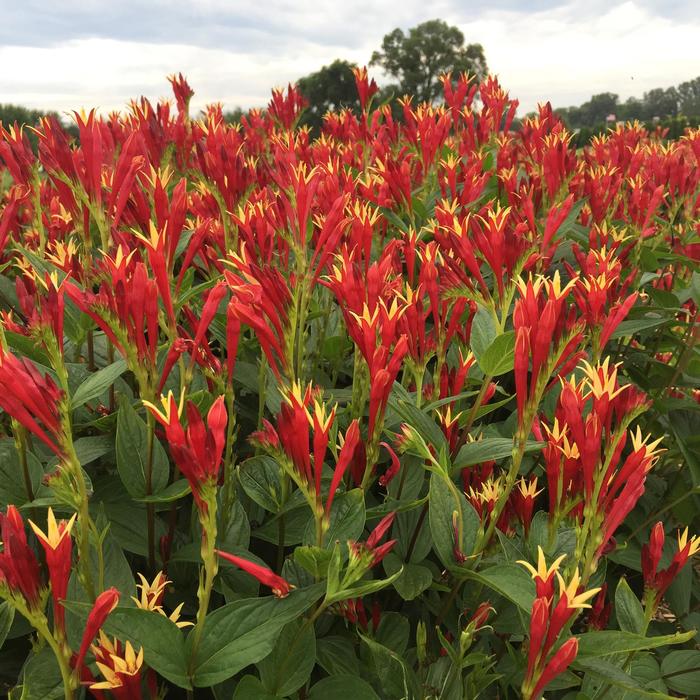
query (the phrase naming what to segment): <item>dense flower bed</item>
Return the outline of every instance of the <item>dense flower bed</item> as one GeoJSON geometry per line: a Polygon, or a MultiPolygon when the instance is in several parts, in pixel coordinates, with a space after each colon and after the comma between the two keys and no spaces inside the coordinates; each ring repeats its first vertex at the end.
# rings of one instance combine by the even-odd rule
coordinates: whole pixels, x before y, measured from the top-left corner
{"type": "Polygon", "coordinates": [[[0,407],[3,411],[0,447],[0,569],[2,672],[15,698],[145,698],[189,696],[218,698],[541,698],[634,698],[700,694],[695,632],[700,591],[690,560],[698,549],[699,450],[700,130],[670,142],[634,123],[619,127],[577,151],[548,104],[514,131],[515,103],[492,77],[479,85],[446,76],[443,105],[374,105],[375,83],[356,71],[362,113],[330,113],[318,139],[296,126],[304,101],[294,88],[275,92],[266,111],[251,111],[238,126],[224,123],[219,105],[195,119],[187,113],[192,92],[182,76],[170,78],[178,107],[135,101],[126,115],[76,114],[78,143],[51,117],[37,128],[38,156],[18,125],[2,128],[0,407]]]}

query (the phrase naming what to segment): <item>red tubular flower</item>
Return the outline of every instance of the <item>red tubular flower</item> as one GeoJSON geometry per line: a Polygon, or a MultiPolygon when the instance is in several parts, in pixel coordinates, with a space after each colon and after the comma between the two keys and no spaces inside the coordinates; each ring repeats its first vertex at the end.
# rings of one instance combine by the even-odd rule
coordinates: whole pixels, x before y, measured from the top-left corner
{"type": "Polygon", "coordinates": [[[642,546],[641,559],[642,569],[644,581],[647,587],[652,587],[656,576],[657,571],[662,555],[665,535],[663,522],[658,521],[652,529],[648,543],[642,546]]]}
{"type": "Polygon", "coordinates": [[[666,569],[659,571],[658,568],[662,553],[665,536],[662,522],[658,522],[652,530],[649,543],[642,546],[642,571],[646,590],[654,593],[654,607],[658,605],[673,581],[687,563],[700,549],[700,539],[696,535],[688,539],[688,528],[678,534],[678,548],[670,564],[666,569]]]}
{"type": "Polygon", "coordinates": [[[512,503],[514,511],[523,525],[526,536],[528,534],[533,513],[536,498],[543,490],[537,490],[537,477],[533,477],[528,481],[521,477],[516,489],[512,492],[512,503]]]}
{"type": "Polygon", "coordinates": [[[530,349],[530,329],[526,327],[519,327],[516,331],[516,340],[514,354],[514,373],[516,388],[516,399],[519,425],[523,422],[525,407],[528,397],[528,376],[530,349]]]}
{"type": "Polygon", "coordinates": [[[141,688],[142,682],[143,660],[144,652],[142,647],[137,654],[129,641],[123,644],[116,639],[111,640],[100,629],[99,636],[99,643],[91,647],[98,668],[105,681],[92,682],[89,687],[93,693],[108,690],[116,700],[139,700],[143,697],[141,688]]]}
{"type": "Polygon", "coordinates": [[[158,230],[150,220],[150,237],[138,235],[146,250],[149,264],[154,276],[160,299],[163,303],[168,321],[172,326],[176,325],[171,290],[171,278],[167,266],[166,254],[167,238],[166,229],[158,230]]]}
{"type": "Polygon", "coordinates": [[[526,677],[532,677],[540,654],[542,643],[546,635],[550,612],[550,604],[548,598],[541,598],[539,597],[535,599],[532,607],[530,623],[530,630],[528,646],[528,659],[526,677]]]}
{"type": "Polygon", "coordinates": [[[41,583],[39,565],[33,550],[29,547],[24,528],[24,523],[19,512],[13,505],[9,505],[5,514],[0,513],[0,533],[4,550],[0,554],[0,587],[6,587],[10,595],[20,596],[29,609],[34,609],[39,606],[41,598],[41,583]]]}
{"type": "Polygon", "coordinates": [[[16,184],[30,186],[36,164],[36,159],[29,140],[24,130],[24,126],[21,126],[16,122],[7,130],[0,125],[0,157],[16,184]]]}
{"type": "MultiPolygon", "coordinates": [[[[389,281],[389,259],[385,258],[369,267],[367,275],[363,276],[357,264],[350,257],[346,256],[341,259],[326,283],[333,291],[341,306],[348,332],[368,366],[370,381],[369,403],[368,444],[372,445],[379,432],[392,387],[408,349],[407,337],[399,332],[398,324],[405,307],[394,293],[392,302],[388,304],[380,293],[391,293],[392,287],[389,281]]],[[[367,468],[372,469],[375,464],[367,464],[367,468]]]]}
{"type": "Polygon", "coordinates": [[[382,518],[365,542],[348,542],[349,546],[358,557],[365,553],[369,553],[372,557],[369,566],[372,567],[376,566],[391,550],[396,542],[396,540],[390,540],[379,546],[379,542],[392,526],[396,513],[393,512],[382,518]]]}
{"type": "Polygon", "coordinates": [[[81,643],[78,653],[74,660],[73,667],[80,670],[82,668],[86,654],[92,642],[109,615],[117,605],[119,600],[120,594],[116,588],[109,588],[97,597],[88,616],[81,643]]]}
{"type": "Polygon", "coordinates": [[[46,534],[34,523],[30,519],[29,523],[44,549],[51,587],[55,627],[59,630],[61,634],[65,636],[65,613],[62,602],[66,597],[71,570],[72,558],[72,549],[71,530],[77,516],[75,513],[68,521],[62,520],[57,522],[51,508],[48,508],[47,530],[46,534]]]}
{"type": "Polygon", "coordinates": [[[526,405],[531,405],[550,380],[550,374],[561,375],[571,370],[580,356],[576,351],[581,338],[581,332],[575,325],[567,304],[567,298],[573,283],[561,287],[558,272],[551,280],[540,278],[519,284],[520,298],[515,301],[513,320],[516,336],[515,361],[515,378],[520,428],[529,432],[530,426],[522,426],[526,405]],[[528,381],[528,364],[530,364],[530,376],[528,381]]]}
{"type": "Polygon", "coordinates": [[[190,100],[194,93],[183,74],[179,73],[168,76],[168,81],[170,82],[176,101],[178,111],[181,116],[187,118],[188,114],[190,100]]]}
{"type": "Polygon", "coordinates": [[[486,623],[492,612],[495,612],[489,601],[481,602],[470,619],[468,624],[473,624],[476,629],[483,627],[486,623]]]}
{"type": "Polygon", "coordinates": [[[240,568],[257,579],[262,584],[270,588],[277,598],[282,598],[286,597],[294,586],[265,566],[260,565],[248,560],[217,549],[216,553],[221,557],[240,568]]]}
{"type": "Polygon", "coordinates": [[[398,475],[401,466],[400,461],[396,453],[390,445],[385,442],[381,442],[380,446],[384,447],[389,453],[391,460],[391,465],[380,478],[379,482],[381,486],[385,487],[398,475]]]}
{"type": "Polygon", "coordinates": [[[555,560],[548,569],[542,548],[538,544],[538,562],[536,570],[529,562],[521,560],[516,562],[526,567],[535,582],[537,598],[542,598],[551,599],[554,594],[554,587],[555,575],[561,563],[565,558],[566,555],[562,555],[555,560]]]}
{"type": "Polygon", "coordinates": [[[271,265],[258,265],[248,259],[246,249],[243,245],[240,255],[232,256],[231,261],[237,268],[239,274],[234,274],[227,270],[224,274],[232,293],[232,298],[229,303],[228,312],[230,319],[237,319],[238,324],[248,325],[254,332],[275,376],[279,379],[289,370],[290,362],[287,351],[290,328],[289,312],[292,300],[292,296],[281,270],[271,265]]]}
{"type": "Polygon", "coordinates": [[[60,458],[64,454],[61,445],[63,436],[59,406],[64,395],[48,374],[43,376],[38,371],[31,361],[26,358],[19,359],[14,355],[0,348],[0,407],[39,439],[60,458]]]}
{"type": "Polygon", "coordinates": [[[198,409],[192,401],[188,401],[186,408],[187,428],[183,428],[181,421],[182,405],[178,406],[171,391],[167,397],[162,397],[163,411],[148,402],[143,403],[164,428],[171,453],[176,464],[189,483],[197,506],[202,511],[206,511],[207,506],[202,489],[207,485],[216,485],[226,440],[227,412],[224,397],[220,395],[213,403],[207,415],[206,426],[198,409]]]}
{"type": "MultiPolygon", "coordinates": [[[[283,401],[277,419],[277,431],[282,448],[303,480],[310,485],[314,485],[316,480],[312,468],[310,441],[310,429],[312,421],[307,410],[314,396],[311,385],[308,385],[304,391],[299,383],[294,383],[289,391],[283,392],[283,401]]],[[[321,465],[317,469],[319,475],[319,482],[321,465]]]]}
{"type": "MultiPolygon", "coordinates": [[[[194,364],[196,354],[201,345],[204,340],[206,335],[215,316],[220,304],[227,292],[227,285],[223,282],[219,282],[209,292],[202,308],[194,338],[192,342],[192,350],[190,366],[194,364]]],[[[235,355],[236,351],[236,344],[234,347],[226,349],[235,355]]]]}
{"type": "Polygon", "coordinates": [[[159,337],[158,310],[158,283],[149,277],[145,263],[135,261],[133,252],[126,253],[124,247],[118,246],[114,258],[105,255],[101,262],[100,276],[102,280],[97,294],[81,289],[74,284],[67,284],[65,290],[67,295],[82,311],[88,315],[107,336],[124,357],[155,372],[159,337]]]}
{"type": "Polygon", "coordinates": [[[290,130],[293,128],[307,104],[307,102],[297,87],[290,84],[287,89],[286,96],[283,90],[277,89],[272,89],[272,97],[268,107],[268,112],[278,123],[282,127],[286,130],[290,130]]]}
{"type": "Polygon", "coordinates": [[[23,277],[18,276],[15,280],[15,285],[18,303],[24,318],[24,327],[20,330],[23,334],[36,335],[46,344],[46,339],[42,338],[43,332],[48,331],[57,344],[59,352],[63,356],[64,326],[64,288],[65,280],[59,284],[56,272],[50,275],[46,272],[43,277],[35,272],[32,268],[25,268],[23,277]]]}
{"type": "Polygon", "coordinates": [[[644,491],[646,476],[658,458],[660,440],[650,441],[650,436],[643,437],[641,430],[620,432],[618,426],[645,408],[646,404],[644,396],[630,385],[620,386],[617,380],[617,367],[611,367],[607,359],[596,367],[583,362],[583,379],[577,383],[573,381],[564,382],[555,413],[555,422],[551,429],[547,428],[547,446],[545,456],[550,499],[559,511],[568,509],[566,503],[579,502],[579,506],[572,511],[575,516],[581,518],[588,512],[601,536],[595,557],[599,557],[621,523],[637,502],[644,491]],[[624,458],[623,451],[628,438],[632,439],[632,451],[624,458]]]}
{"type": "Polygon", "coordinates": [[[526,562],[519,562],[529,569],[538,583],[538,596],[534,601],[531,616],[528,649],[528,660],[526,673],[522,686],[523,697],[527,700],[536,700],[548,683],[569,667],[576,655],[578,647],[576,638],[568,639],[554,654],[550,654],[566,625],[578,610],[592,607],[586,602],[602,589],[597,588],[579,592],[581,587],[578,569],[574,574],[570,582],[566,584],[557,570],[559,565],[564,557],[560,557],[548,571],[542,571],[546,566],[541,548],[539,548],[539,561],[537,570],[526,562]],[[559,583],[559,597],[555,605],[553,589],[542,583],[551,576],[550,572],[555,573],[559,583]],[[539,595],[541,589],[550,595],[539,595]]]}
{"type": "Polygon", "coordinates": [[[532,693],[529,697],[533,699],[538,698],[546,686],[556,677],[565,671],[576,658],[578,651],[578,639],[572,636],[563,644],[551,658],[543,670],[532,693]]]}
{"type": "Polygon", "coordinates": [[[607,626],[611,612],[611,603],[606,599],[608,585],[604,582],[598,595],[597,595],[586,620],[588,629],[593,630],[604,630],[607,626]]]}
{"type": "Polygon", "coordinates": [[[360,444],[360,437],[359,422],[355,419],[351,423],[346,432],[344,437],[344,441],[338,456],[325,507],[325,517],[329,519],[332,504],[337,490],[342,480],[345,473],[353,460],[358,444],[360,444]]]}
{"type": "Polygon", "coordinates": [[[374,79],[369,80],[367,69],[366,67],[359,68],[355,67],[352,70],[362,111],[366,111],[370,99],[377,93],[379,89],[374,79]]]}

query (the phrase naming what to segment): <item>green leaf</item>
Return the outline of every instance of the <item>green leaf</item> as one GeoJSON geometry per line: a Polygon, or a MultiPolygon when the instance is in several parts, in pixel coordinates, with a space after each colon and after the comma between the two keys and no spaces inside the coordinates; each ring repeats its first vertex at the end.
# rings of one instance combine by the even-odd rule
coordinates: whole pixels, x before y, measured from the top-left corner
{"type": "Polygon", "coordinates": [[[268,693],[261,682],[257,677],[250,675],[245,675],[239,682],[236,687],[232,700],[278,700],[278,696],[268,693]]]}
{"type": "Polygon", "coordinates": [[[108,453],[113,449],[114,445],[113,441],[110,436],[92,436],[80,438],[74,442],[74,447],[80,463],[83,467],[108,453]]]}
{"type": "MultiPolygon", "coordinates": [[[[116,636],[123,642],[130,641],[136,649],[143,647],[145,663],[165,678],[181,688],[190,688],[187,670],[187,660],[185,652],[185,642],[181,631],[176,624],[160,613],[137,608],[117,607],[109,616],[103,627],[108,634],[116,636]]],[[[67,609],[79,615],[86,620],[92,606],[88,604],[65,600],[64,604],[67,609]]]]}
{"type": "Polygon", "coordinates": [[[370,637],[360,633],[360,638],[366,646],[369,652],[371,670],[378,681],[383,692],[383,696],[389,698],[402,698],[415,697],[414,688],[417,684],[409,666],[399,653],[376,641],[370,637]]]}
{"type": "Polygon", "coordinates": [[[611,340],[631,336],[643,330],[652,329],[670,322],[670,318],[664,318],[651,316],[638,319],[629,319],[622,321],[610,337],[611,340]]]}
{"type": "Polygon", "coordinates": [[[316,640],[313,626],[299,620],[293,620],[284,627],[271,653],[257,665],[263,685],[271,694],[279,696],[289,696],[306,683],[316,663],[316,640]]]}
{"type": "MultiPolygon", "coordinates": [[[[434,419],[423,410],[410,401],[402,399],[396,399],[394,398],[389,400],[391,408],[395,411],[402,421],[414,428],[427,444],[432,445],[438,453],[446,444],[445,436],[434,419]]],[[[400,386],[395,383],[395,387],[400,386]]]]}
{"type": "Polygon", "coordinates": [[[282,507],[282,500],[280,476],[280,466],[274,459],[268,456],[257,456],[246,460],[239,467],[239,480],[244,491],[253,501],[268,511],[278,513],[282,507]]]}
{"type": "Polygon", "coordinates": [[[8,601],[4,601],[0,606],[0,649],[1,649],[6,639],[14,620],[15,613],[15,609],[8,601]]]}
{"type": "Polygon", "coordinates": [[[172,502],[184,497],[190,493],[190,486],[187,479],[180,479],[170,484],[156,494],[134,499],[140,502],[149,503],[165,503],[172,502]]]}
{"type": "Polygon", "coordinates": [[[19,356],[27,357],[34,362],[45,367],[49,367],[51,362],[42,345],[35,342],[33,338],[5,330],[4,335],[9,347],[16,351],[19,356]]]}
{"type": "Polygon", "coordinates": [[[379,698],[370,685],[358,677],[349,675],[334,675],[323,679],[314,685],[307,696],[309,700],[379,700],[379,698]]]}
{"type": "Polygon", "coordinates": [[[385,570],[388,575],[392,575],[403,566],[403,570],[400,576],[395,580],[393,585],[403,600],[412,600],[416,598],[430,586],[433,580],[433,576],[431,570],[427,567],[420,564],[408,563],[403,563],[399,557],[391,551],[382,562],[385,570]]]}
{"type": "MultiPolygon", "coordinates": [[[[492,437],[474,441],[466,444],[462,447],[453,462],[452,467],[455,471],[469,466],[491,460],[500,460],[511,456],[514,448],[514,441],[510,438],[502,438],[492,437]]],[[[543,448],[546,443],[534,441],[527,441],[525,448],[525,453],[537,452],[543,448]]]]}
{"type": "Polygon", "coordinates": [[[39,653],[30,656],[22,671],[23,682],[22,687],[21,700],[51,700],[64,697],[64,688],[59,667],[54,654],[49,647],[45,646],[39,653]]]}
{"type": "Polygon", "coordinates": [[[352,643],[348,638],[334,635],[330,635],[317,640],[317,657],[319,665],[330,675],[343,675],[347,674],[360,676],[360,666],[352,643]]]}
{"type": "Polygon", "coordinates": [[[127,368],[126,362],[121,359],[91,374],[78,388],[73,395],[71,402],[71,408],[74,410],[88,402],[101,396],[127,368]]]}
{"type": "Polygon", "coordinates": [[[485,375],[492,377],[498,376],[511,371],[514,365],[515,335],[514,331],[509,331],[496,337],[482,354],[477,359],[480,367],[485,375]]]}
{"type": "Polygon", "coordinates": [[[381,579],[363,579],[347,588],[339,590],[333,593],[328,593],[326,597],[328,603],[346,600],[352,598],[360,598],[378,591],[392,584],[401,575],[402,569],[400,569],[387,578],[381,579]]]}
{"type": "MultiPolygon", "coordinates": [[[[146,424],[137,414],[129,401],[123,398],[120,403],[117,419],[116,450],[117,469],[122,482],[131,496],[137,498],[142,498],[148,495],[146,477],[148,458],[148,441],[146,424]]],[[[169,463],[164,448],[154,436],[153,440],[151,490],[151,494],[157,494],[166,487],[169,475],[169,463]]]]}
{"type": "MultiPolygon", "coordinates": [[[[293,591],[284,599],[269,597],[239,600],[223,606],[207,615],[201,641],[193,663],[193,684],[197,687],[208,687],[231,677],[250,664],[257,663],[271,652],[282,627],[302,614],[323,595],[325,584],[320,583],[308,588],[293,591]]],[[[191,632],[187,641],[187,647],[191,653],[192,637],[191,632]]]]}
{"type": "Polygon", "coordinates": [[[654,698],[658,700],[669,700],[670,696],[666,694],[653,690],[647,690],[641,683],[618,667],[604,659],[598,658],[594,660],[582,660],[578,659],[573,663],[573,668],[583,671],[588,675],[607,684],[630,692],[638,697],[650,698],[654,698]]]}
{"type": "Polygon", "coordinates": [[[470,340],[470,347],[481,367],[481,359],[498,335],[498,329],[492,314],[484,307],[479,305],[472,322],[470,340]]]}
{"type": "MultiPolygon", "coordinates": [[[[360,489],[354,489],[348,492],[338,495],[334,500],[331,510],[329,527],[324,536],[324,546],[332,548],[337,540],[343,544],[349,540],[357,540],[363,532],[366,518],[365,509],[364,492],[360,489]]],[[[315,529],[313,520],[308,524],[303,541],[307,544],[315,543],[315,529]]]]}
{"type": "Polygon", "coordinates": [[[535,594],[535,586],[533,580],[524,567],[515,563],[508,563],[493,566],[478,572],[464,572],[468,577],[482,583],[511,601],[528,613],[531,609],[535,594]]]}
{"type": "Polygon", "coordinates": [[[478,515],[461,491],[447,475],[439,473],[433,473],[430,479],[429,502],[429,522],[435,550],[444,566],[451,568],[457,567],[459,563],[455,557],[455,546],[465,556],[469,556],[473,552],[477,532],[481,523],[478,515]],[[456,517],[457,530],[459,535],[459,541],[455,542],[455,526],[454,517],[456,517]]]}
{"type": "MultiPolygon", "coordinates": [[[[0,443],[0,506],[4,507],[10,504],[20,506],[30,501],[24,481],[22,469],[14,442],[10,439],[2,439],[0,443]]],[[[35,497],[40,487],[44,472],[41,464],[33,453],[27,452],[27,464],[32,493],[35,497]]]]}
{"type": "Polygon", "coordinates": [[[630,588],[624,576],[619,582],[615,594],[615,610],[619,626],[622,631],[640,634],[644,632],[646,624],[643,607],[635,594],[630,588]]]}
{"type": "MultiPolygon", "coordinates": [[[[684,618],[690,611],[693,583],[695,576],[694,571],[692,566],[685,566],[678,574],[664,596],[665,600],[678,619],[684,618]]],[[[687,625],[682,625],[687,628],[687,625]]]]}
{"type": "Polygon", "coordinates": [[[662,679],[671,690],[692,697],[700,697],[700,651],[694,649],[673,651],[667,654],[661,662],[661,669],[662,679]]]}
{"type": "Polygon", "coordinates": [[[317,579],[326,578],[329,563],[332,556],[332,551],[315,546],[297,546],[294,551],[294,560],[317,579]]]}
{"type": "Polygon", "coordinates": [[[606,656],[610,654],[631,652],[687,642],[695,636],[697,631],[693,630],[685,633],[678,633],[653,637],[646,637],[628,632],[608,631],[599,631],[589,632],[578,635],[579,645],[578,658],[606,656]]]}

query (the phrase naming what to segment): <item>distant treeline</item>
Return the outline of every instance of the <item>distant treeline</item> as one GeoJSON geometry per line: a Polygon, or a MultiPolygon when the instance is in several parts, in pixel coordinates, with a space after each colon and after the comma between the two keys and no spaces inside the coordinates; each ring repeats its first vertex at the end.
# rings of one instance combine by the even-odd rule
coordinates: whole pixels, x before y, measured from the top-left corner
{"type": "MultiPolygon", "coordinates": [[[[588,142],[593,135],[604,132],[618,121],[641,120],[650,130],[659,127],[668,130],[668,138],[676,139],[683,134],[686,127],[700,127],[700,76],[692,80],[686,81],[674,87],[654,89],[644,93],[642,98],[632,97],[621,103],[618,95],[608,92],[595,95],[581,105],[554,109],[570,130],[575,131],[575,145],[581,146],[588,142]]],[[[318,129],[326,110],[343,106],[353,106],[357,99],[352,71],[353,63],[337,60],[333,64],[299,80],[299,85],[309,102],[307,121],[318,129]]],[[[55,112],[46,112],[12,104],[0,104],[0,121],[6,128],[16,122],[34,127],[41,117],[52,114],[64,123],[70,133],[77,137],[77,127],[55,112]]],[[[226,121],[239,121],[245,112],[238,108],[225,114],[226,121]]],[[[397,94],[402,94],[395,86],[391,86],[397,94]]],[[[34,136],[30,131],[29,138],[34,143],[34,136]]]]}
{"type": "Polygon", "coordinates": [[[607,122],[638,120],[644,122],[650,122],[668,120],[682,115],[690,120],[700,118],[700,76],[692,80],[686,81],[674,87],[653,89],[643,94],[642,98],[632,97],[621,103],[618,94],[607,92],[595,95],[589,100],[581,105],[555,109],[570,129],[594,128],[607,122]]]}
{"type": "MultiPolygon", "coordinates": [[[[58,119],[72,136],[78,138],[78,130],[76,125],[71,121],[60,115],[54,111],[46,111],[31,109],[23,106],[12,104],[0,104],[0,122],[6,129],[17,123],[21,126],[28,126],[33,127],[37,126],[41,118],[51,115],[58,119]]],[[[33,132],[29,131],[27,133],[31,145],[36,149],[36,137],[33,132]]]]}

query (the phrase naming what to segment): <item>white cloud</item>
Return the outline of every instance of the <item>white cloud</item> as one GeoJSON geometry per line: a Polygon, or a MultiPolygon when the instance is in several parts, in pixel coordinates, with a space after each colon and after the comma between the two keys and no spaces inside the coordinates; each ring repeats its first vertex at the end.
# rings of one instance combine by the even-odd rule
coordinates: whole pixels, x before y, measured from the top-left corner
{"type": "Polygon", "coordinates": [[[596,18],[581,19],[581,4],[576,2],[560,8],[539,13],[509,12],[489,12],[472,22],[459,25],[466,35],[483,43],[490,69],[498,74],[504,87],[519,99],[524,112],[533,109],[538,102],[549,100],[556,106],[567,106],[583,102],[593,94],[609,91],[619,94],[622,100],[657,87],[667,87],[697,76],[700,71],[698,56],[698,38],[700,34],[700,20],[694,23],[678,21],[654,15],[634,2],[629,1],[600,11],[596,18]]]}
{"type": "MultiPolygon", "coordinates": [[[[409,27],[438,15],[460,26],[468,40],[482,43],[490,66],[513,96],[520,99],[522,111],[532,110],[538,101],[550,100],[558,106],[580,103],[596,92],[614,91],[623,98],[694,77],[698,72],[697,50],[700,22],[657,16],[638,0],[615,5],[599,0],[590,0],[583,15],[580,1],[545,11],[489,10],[467,16],[458,3],[445,0],[427,7],[417,0],[409,0],[397,6],[365,0],[321,5],[311,0],[248,4],[247,26],[237,26],[233,18],[238,4],[216,0],[192,2],[193,13],[205,18],[195,32],[200,37],[213,16],[230,17],[228,30],[242,36],[241,42],[214,40],[208,47],[184,42],[186,32],[178,31],[170,44],[109,38],[86,37],[34,47],[5,44],[0,47],[0,65],[13,68],[0,73],[0,101],[61,110],[98,106],[103,111],[123,108],[130,99],[144,94],[153,99],[169,95],[168,74],[182,71],[197,92],[192,104],[196,110],[208,102],[222,101],[227,108],[265,105],[271,87],[285,84],[339,57],[365,64],[385,33],[397,26],[409,27]]],[[[129,35],[122,26],[118,36],[129,35]]]]}

